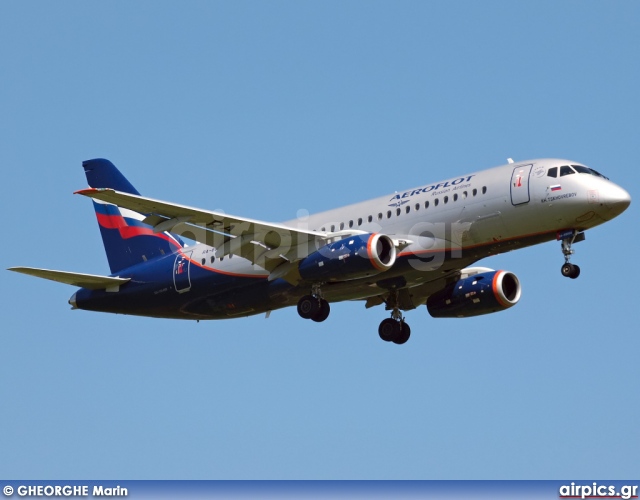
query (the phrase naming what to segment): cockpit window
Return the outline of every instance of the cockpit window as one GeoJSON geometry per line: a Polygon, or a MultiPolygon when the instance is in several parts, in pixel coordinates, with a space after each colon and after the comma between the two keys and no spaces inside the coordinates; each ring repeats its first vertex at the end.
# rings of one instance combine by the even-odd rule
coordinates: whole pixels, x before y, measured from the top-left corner
{"type": "Polygon", "coordinates": [[[556,178],[557,176],[558,167],[553,167],[549,169],[547,175],[550,177],[556,178]]]}
{"type": "MultiPolygon", "coordinates": [[[[571,165],[571,166],[574,170],[580,174],[585,174],[594,175],[597,177],[601,177],[608,180],[610,178],[606,177],[596,170],[594,170],[591,168],[586,167],[582,165],[571,165]]],[[[567,174],[559,174],[562,175],[569,175],[567,174]]]]}
{"type": "Polygon", "coordinates": [[[577,171],[579,173],[584,173],[589,174],[591,175],[592,173],[590,169],[586,167],[578,165],[572,165],[573,169],[577,171]]]}
{"type": "Polygon", "coordinates": [[[607,178],[598,172],[590,168],[584,166],[578,165],[572,165],[573,168],[579,173],[584,173],[597,176],[603,178],[607,179],[607,178]]]}
{"type": "Polygon", "coordinates": [[[603,175],[597,171],[593,169],[590,169],[593,174],[599,177],[609,180],[609,178],[603,175]]]}
{"type": "Polygon", "coordinates": [[[563,176],[574,174],[575,172],[570,166],[566,165],[560,167],[560,174],[561,178],[563,176]]]}

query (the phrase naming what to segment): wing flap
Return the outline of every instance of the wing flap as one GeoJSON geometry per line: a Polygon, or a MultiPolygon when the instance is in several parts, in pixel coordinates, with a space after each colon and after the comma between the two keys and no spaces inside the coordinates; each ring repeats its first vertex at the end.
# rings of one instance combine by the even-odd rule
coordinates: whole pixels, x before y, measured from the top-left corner
{"type": "Polygon", "coordinates": [[[123,278],[63,271],[26,267],[13,267],[8,270],[41,278],[84,288],[97,290],[111,288],[120,286],[130,281],[130,278],[123,278]]]}

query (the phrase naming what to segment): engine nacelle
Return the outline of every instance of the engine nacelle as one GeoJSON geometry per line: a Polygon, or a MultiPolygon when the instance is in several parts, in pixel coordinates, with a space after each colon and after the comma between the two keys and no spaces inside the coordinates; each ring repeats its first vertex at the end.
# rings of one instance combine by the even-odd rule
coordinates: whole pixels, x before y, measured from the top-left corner
{"type": "Polygon", "coordinates": [[[512,273],[505,271],[491,271],[476,274],[453,283],[428,298],[426,305],[431,316],[438,318],[456,318],[476,316],[495,312],[507,309],[513,306],[519,301],[521,294],[521,287],[518,278],[512,273]]]}
{"type": "Polygon", "coordinates": [[[396,261],[396,249],[393,242],[389,236],[377,233],[369,234],[354,235],[324,246],[301,261],[299,265],[299,273],[303,279],[311,281],[341,281],[361,278],[378,274],[391,268],[396,261]]]}

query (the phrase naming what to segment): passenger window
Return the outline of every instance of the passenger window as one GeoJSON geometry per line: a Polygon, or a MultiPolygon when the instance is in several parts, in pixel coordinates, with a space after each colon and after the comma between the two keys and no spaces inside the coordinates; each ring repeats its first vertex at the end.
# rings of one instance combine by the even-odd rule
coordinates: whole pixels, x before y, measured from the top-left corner
{"type": "Polygon", "coordinates": [[[415,204],[415,209],[416,211],[420,209],[420,204],[418,203],[415,204]]]}
{"type": "Polygon", "coordinates": [[[325,232],[325,227],[322,227],[321,230],[323,232],[325,232]]]}
{"type": "Polygon", "coordinates": [[[206,263],[206,259],[204,258],[203,257],[201,261],[202,265],[205,265],[206,263]]]}
{"type": "Polygon", "coordinates": [[[410,211],[411,207],[408,205],[407,204],[406,210],[405,210],[407,214],[411,212],[410,211]]]}
{"type": "Polygon", "coordinates": [[[448,196],[445,196],[443,200],[444,204],[447,204],[449,199],[448,196]]]}
{"type": "Polygon", "coordinates": [[[372,217],[373,219],[372,215],[369,215],[367,220],[368,220],[369,223],[373,222],[372,221],[372,217]]]}
{"type": "Polygon", "coordinates": [[[474,188],[472,191],[472,195],[475,197],[477,194],[477,189],[474,188]]]}
{"type": "Polygon", "coordinates": [[[382,212],[381,214],[380,212],[378,215],[378,220],[382,220],[383,216],[382,212]]]}
{"type": "Polygon", "coordinates": [[[362,225],[363,221],[363,219],[362,218],[358,218],[358,226],[362,225]]]}
{"type": "Polygon", "coordinates": [[[353,220],[350,220],[349,223],[349,228],[352,228],[353,226],[353,220]]]}
{"type": "Polygon", "coordinates": [[[396,214],[398,217],[401,213],[401,209],[399,208],[397,208],[396,213],[396,214]]]}
{"type": "Polygon", "coordinates": [[[425,209],[428,209],[429,207],[429,201],[426,201],[425,204],[425,209]]]}
{"type": "Polygon", "coordinates": [[[434,201],[434,206],[438,206],[439,202],[439,200],[437,197],[434,201]]]}
{"type": "Polygon", "coordinates": [[[487,190],[487,188],[485,185],[482,189],[482,194],[486,194],[487,190]]]}
{"type": "Polygon", "coordinates": [[[389,210],[388,212],[387,210],[387,218],[390,219],[392,214],[393,213],[389,210]]]}
{"type": "Polygon", "coordinates": [[[573,174],[575,173],[573,169],[569,166],[568,165],[560,167],[560,177],[573,174]]]}
{"type": "Polygon", "coordinates": [[[331,232],[334,232],[335,230],[335,225],[331,225],[331,232]]]}
{"type": "Polygon", "coordinates": [[[464,191],[462,197],[464,199],[466,199],[468,195],[467,191],[464,191]]]}
{"type": "Polygon", "coordinates": [[[343,230],[345,226],[344,222],[341,222],[340,225],[340,230],[343,230]]]}
{"type": "Polygon", "coordinates": [[[458,194],[454,194],[453,199],[454,202],[458,200],[458,194]]]}
{"type": "Polygon", "coordinates": [[[213,264],[215,260],[215,257],[213,256],[211,256],[210,259],[211,264],[213,264]]]}
{"type": "Polygon", "coordinates": [[[557,177],[557,173],[558,169],[557,167],[553,167],[548,170],[547,176],[555,178],[557,177]]]}

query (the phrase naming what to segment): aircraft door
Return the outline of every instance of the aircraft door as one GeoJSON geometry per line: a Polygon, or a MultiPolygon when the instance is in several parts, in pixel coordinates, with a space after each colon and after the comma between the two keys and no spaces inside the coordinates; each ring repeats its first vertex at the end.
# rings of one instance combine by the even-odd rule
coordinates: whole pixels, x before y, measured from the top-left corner
{"type": "Polygon", "coordinates": [[[190,276],[190,259],[192,252],[191,251],[183,253],[177,253],[174,265],[173,273],[174,287],[177,293],[182,293],[189,291],[191,287],[190,276]]]}
{"type": "Polygon", "coordinates": [[[524,204],[530,202],[530,196],[529,181],[531,172],[533,165],[518,166],[513,171],[511,181],[511,201],[514,206],[524,204]]]}

